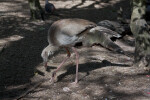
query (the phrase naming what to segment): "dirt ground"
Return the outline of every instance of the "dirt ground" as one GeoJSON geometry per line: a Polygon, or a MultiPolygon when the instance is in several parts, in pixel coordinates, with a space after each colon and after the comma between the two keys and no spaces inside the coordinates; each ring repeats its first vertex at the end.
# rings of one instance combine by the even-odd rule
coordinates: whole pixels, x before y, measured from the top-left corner
{"type": "MultiPolygon", "coordinates": [[[[99,21],[108,19],[109,20],[116,20],[117,15],[117,11],[121,5],[123,8],[125,17],[128,18],[130,17],[130,11],[129,0],[48,0],[54,4],[57,9],[57,12],[64,16],[62,17],[54,16],[50,16],[44,22],[40,21],[30,21],[30,15],[29,8],[27,0],[0,0],[0,48],[4,48],[0,55],[0,100],[13,100],[19,97],[26,91],[34,87],[36,84],[40,83],[42,84],[24,96],[19,99],[22,100],[150,100],[150,74],[141,68],[131,67],[133,63],[134,45],[134,38],[131,36],[126,36],[122,39],[115,42],[126,51],[130,56],[130,57],[110,51],[100,46],[86,47],[79,48],[77,49],[80,55],[79,63],[79,83],[75,86],[69,84],[74,81],[75,75],[75,55],[73,52],[70,60],[64,65],[64,68],[68,68],[68,71],[59,76],[59,81],[51,85],[49,79],[51,77],[51,73],[60,63],[67,54],[62,50],[51,59],[50,60],[48,66],[50,67],[50,71],[45,71],[42,63],[41,52],[44,47],[48,45],[47,40],[47,31],[53,21],[64,18],[81,18],[89,20],[97,23],[99,21]]],[[[42,7],[44,6],[44,0],[40,0],[42,7]]],[[[63,70],[59,71],[63,73],[63,70]]]]}

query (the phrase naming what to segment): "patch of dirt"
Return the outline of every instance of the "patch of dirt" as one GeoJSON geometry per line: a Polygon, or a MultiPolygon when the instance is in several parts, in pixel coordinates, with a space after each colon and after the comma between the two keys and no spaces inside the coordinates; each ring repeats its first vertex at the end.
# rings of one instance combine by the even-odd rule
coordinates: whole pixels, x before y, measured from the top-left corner
{"type": "MultiPolygon", "coordinates": [[[[110,51],[100,46],[86,47],[79,48],[77,49],[80,55],[79,63],[79,83],[76,85],[69,84],[75,80],[75,54],[72,52],[71,58],[57,74],[58,76],[58,82],[51,84],[49,80],[51,74],[66,56],[66,52],[62,50],[52,58],[50,60],[48,64],[50,70],[45,72],[42,62],[42,58],[40,57],[42,49],[48,45],[47,40],[47,33],[48,29],[53,21],[60,19],[62,19],[62,17],[54,16],[50,16],[45,22],[39,21],[33,21],[29,20],[29,9],[28,2],[24,0],[1,0],[0,3],[0,48],[4,48],[0,54],[0,100],[11,100],[20,96],[25,92],[37,84],[41,82],[39,86],[31,91],[26,95],[19,99],[22,100],[149,100],[150,96],[150,75],[144,69],[131,67],[133,62],[134,46],[134,38],[131,36],[126,36],[121,40],[117,40],[116,43],[121,47],[128,53],[130,57],[110,51]],[[68,69],[66,72],[66,68],[68,69]]],[[[97,23],[99,21],[107,19],[110,20],[116,20],[117,15],[117,11],[121,5],[123,8],[125,13],[124,15],[128,18],[130,17],[129,0],[55,0],[48,0],[56,6],[58,13],[62,14],[64,18],[73,18],[75,17],[90,20],[97,23]]],[[[40,0],[42,6],[44,6],[44,0],[40,0]]]]}

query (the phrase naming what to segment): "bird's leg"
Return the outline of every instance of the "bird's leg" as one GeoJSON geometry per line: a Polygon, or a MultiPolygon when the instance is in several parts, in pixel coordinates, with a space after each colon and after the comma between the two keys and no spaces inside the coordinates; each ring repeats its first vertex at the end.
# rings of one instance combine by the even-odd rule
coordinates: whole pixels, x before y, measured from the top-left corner
{"type": "Polygon", "coordinates": [[[73,46],[72,48],[76,55],[76,73],[75,82],[73,82],[73,84],[77,84],[78,82],[78,69],[79,59],[79,55],[77,51],[73,46]]]}
{"type": "Polygon", "coordinates": [[[56,73],[62,66],[66,61],[70,58],[71,54],[68,49],[69,48],[65,48],[67,52],[67,56],[57,68],[52,74],[52,77],[51,82],[54,82],[54,78],[56,74],[56,73]]]}

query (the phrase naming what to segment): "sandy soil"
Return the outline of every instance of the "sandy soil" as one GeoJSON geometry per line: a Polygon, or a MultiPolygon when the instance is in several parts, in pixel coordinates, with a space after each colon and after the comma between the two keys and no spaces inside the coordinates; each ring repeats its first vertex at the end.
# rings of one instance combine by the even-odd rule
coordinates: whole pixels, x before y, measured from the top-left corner
{"type": "MultiPolygon", "coordinates": [[[[79,48],[77,49],[80,55],[79,66],[79,82],[76,86],[69,84],[74,81],[75,75],[75,55],[73,52],[70,60],[63,66],[69,70],[66,73],[63,69],[56,74],[64,73],[58,76],[58,82],[51,84],[49,80],[48,80],[51,76],[51,72],[57,67],[66,55],[66,53],[62,50],[51,59],[50,58],[49,64],[50,70],[46,72],[42,64],[42,59],[40,55],[43,48],[48,45],[47,40],[47,31],[53,21],[64,18],[76,18],[74,17],[90,20],[97,23],[99,21],[107,19],[110,20],[116,20],[117,15],[117,11],[121,5],[123,8],[125,17],[128,18],[130,17],[130,13],[129,0],[48,0],[56,6],[57,12],[63,15],[63,17],[54,16],[50,16],[45,22],[39,21],[31,21],[29,9],[28,2],[24,0],[0,0],[0,48],[4,47],[3,51],[0,54],[0,100],[12,100],[18,97],[31,88],[37,84],[41,82],[42,84],[26,95],[19,99],[22,100],[149,100],[150,96],[150,75],[145,70],[141,68],[131,67],[133,63],[134,45],[134,38],[131,36],[126,36],[122,39],[115,42],[126,51],[130,56],[130,57],[113,52],[106,49],[100,46],[86,47],[79,48]]],[[[44,0],[40,0],[42,6],[44,6],[44,0]]]]}

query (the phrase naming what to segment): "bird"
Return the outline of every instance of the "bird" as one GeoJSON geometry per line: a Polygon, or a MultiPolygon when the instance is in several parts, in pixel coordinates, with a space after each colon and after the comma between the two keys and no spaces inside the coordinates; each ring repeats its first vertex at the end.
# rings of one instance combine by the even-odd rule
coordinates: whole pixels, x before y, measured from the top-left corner
{"type": "Polygon", "coordinates": [[[57,68],[56,70],[52,72],[52,75],[51,82],[54,82],[55,77],[57,72],[69,58],[70,58],[71,54],[69,50],[71,49],[75,52],[76,58],[76,75],[75,80],[73,83],[73,84],[77,84],[78,82],[78,73],[79,59],[79,55],[76,49],[75,45],[79,43],[82,43],[82,46],[90,47],[95,43],[99,43],[103,46],[112,50],[121,52],[123,51],[119,46],[112,42],[110,38],[114,37],[119,38],[120,36],[120,35],[113,31],[109,29],[99,26],[98,26],[93,22],[84,19],[74,18],[70,18],[66,19],[61,19],[53,23],[50,27],[48,31],[48,41],[49,45],[42,50],[41,56],[43,59],[44,65],[46,69],[47,67],[48,59],[49,57],[54,55],[55,52],[64,47],[67,53],[67,56],[57,68]]]}
{"type": "Polygon", "coordinates": [[[50,14],[52,14],[55,10],[55,6],[51,3],[48,2],[48,0],[45,0],[45,11],[50,14]]]}
{"type": "Polygon", "coordinates": [[[130,28],[129,24],[123,24],[118,21],[117,21],[104,20],[100,21],[96,24],[99,26],[101,26],[109,29],[116,32],[121,35],[120,39],[121,38],[127,34],[130,35],[132,34],[130,28]]]}

